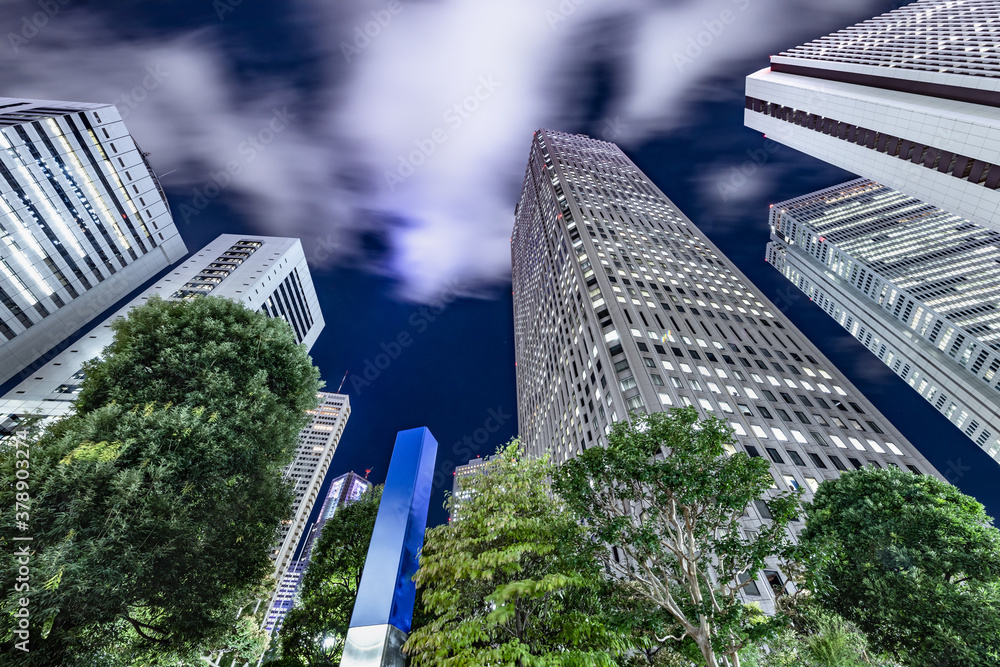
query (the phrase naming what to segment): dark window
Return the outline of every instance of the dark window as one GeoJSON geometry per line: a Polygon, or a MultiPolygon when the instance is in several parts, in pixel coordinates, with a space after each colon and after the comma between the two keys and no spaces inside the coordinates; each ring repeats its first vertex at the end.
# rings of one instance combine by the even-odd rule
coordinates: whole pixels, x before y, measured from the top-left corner
{"type": "Polygon", "coordinates": [[[761,595],[756,578],[747,573],[739,574],[739,580],[741,584],[747,583],[742,589],[745,594],[753,596],[761,596],[761,595]]]}
{"type": "Polygon", "coordinates": [[[860,469],[863,467],[861,462],[857,459],[856,458],[848,457],[849,462],[856,468],[854,469],[860,469]]]}
{"type": "Polygon", "coordinates": [[[778,572],[775,571],[765,570],[764,573],[765,578],[770,586],[776,598],[785,594],[785,587],[778,572]]]}
{"type": "Polygon", "coordinates": [[[801,457],[796,451],[792,450],[786,450],[788,455],[795,464],[799,466],[804,466],[806,465],[804,461],[801,457]]]}
{"type": "Polygon", "coordinates": [[[810,401],[807,396],[802,395],[798,395],[798,397],[800,401],[804,406],[808,407],[812,407],[812,403],[810,401]]]}
{"type": "Polygon", "coordinates": [[[853,402],[850,402],[850,405],[856,412],[861,414],[865,414],[863,409],[857,404],[853,402]]]}
{"type": "Polygon", "coordinates": [[[818,454],[812,453],[808,453],[808,455],[816,467],[824,469],[828,467],[826,465],[823,461],[818,454]]]}
{"type": "Polygon", "coordinates": [[[777,449],[773,448],[765,448],[768,454],[772,461],[779,464],[783,464],[784,462],[779,453],[777,449]]]}
{"type": "Polygon", "coordinates": [[[756,447],[747,445],[745,447],[747,452],[750,457],[761,457],[756,447]]]}
{"type": "Polygon", "coordinates": [[[756,508],[761,517],[768,520],[773,518],[773,517],[765,501],[760,499],[758,499],[753,501],[756,508]]]}
{"type": "Polygon", "coordinates": [[[796,411],[795,413],[800,422],[804,424],[808,424],[810,423],[807,416],[802,412],[800,411],[796,411]]]}
{"type": "Polygon", "coordinates": [[[758,405],[757,408],[762,416],[767,419],[773,419],[771,414],[765,407],[758,405]]]}
{"type": "Polygon", "coordinates": [[[881,434],[884,432],[882,430],[875,422],[871,421],[867,421],[867,423],[874,433],[881,434]]]}
{"type": "Polygon", "coordinates": [[[830,455],[829,458],[836,468],[838,470],[842,471],[846,471],[847,469],[841,460],[836,456],[830,455]]]}
{"type": "Polygon", "coordinates": [[[782,420],[787,422],[791,422],[792,420],[791,418],[785,410],[781,409],[776,410],[782,420]]]}
{"type": "Polygon", "coordinates": [[[762,390],[762,392],[768,400],[772,402],[776,402],[776,398],[774,394],[768,390],[762,390]]]}

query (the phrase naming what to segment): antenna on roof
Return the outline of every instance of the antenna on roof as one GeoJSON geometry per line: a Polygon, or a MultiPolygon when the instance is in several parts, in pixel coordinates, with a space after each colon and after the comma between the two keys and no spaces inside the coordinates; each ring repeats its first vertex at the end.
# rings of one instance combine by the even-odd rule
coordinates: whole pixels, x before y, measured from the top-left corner
{"type": "Polygon", "coordinates": [[[337,393],[339,394],[342,388],[347,376],[349,371],[346,371],[341,383],[338,389],[337,393]]]}

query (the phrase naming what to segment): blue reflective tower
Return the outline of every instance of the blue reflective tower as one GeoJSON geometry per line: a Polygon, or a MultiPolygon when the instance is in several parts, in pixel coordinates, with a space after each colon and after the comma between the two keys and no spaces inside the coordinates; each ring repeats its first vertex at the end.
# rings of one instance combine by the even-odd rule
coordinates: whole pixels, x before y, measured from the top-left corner
{"type": "Polygon", "coordinates": [[[354,609],[341,663],[341,667],[401,667],[405,664],[401,648],[410,630],[415,599],[415,585],[412,578],[418,568],[418,555],[423,543],[438,443],[427,428],[422,427],[398,432],[354,609]]]}

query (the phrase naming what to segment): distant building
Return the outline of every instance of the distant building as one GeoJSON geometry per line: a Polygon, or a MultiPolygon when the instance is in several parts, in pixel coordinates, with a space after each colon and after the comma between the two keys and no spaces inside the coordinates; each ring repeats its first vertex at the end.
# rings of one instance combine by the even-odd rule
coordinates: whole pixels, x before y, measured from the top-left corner
{"type": "Polygon", "coordinates": [[[457,466],[454,471],[452,497],[455,504],[449,516],[449,521],[455,519],[458,515],[459,506],[471,498],[471,491],[460,489],[460,480],[468,478],[473,475],[482,474],[487,463],[494,459],[493,455],[485,457],[478,457],[469,461],[468,464],[457,466]]]}
{"type": "Polygon", "coordinates": [[[993,47],[1000,42],[1000,15],[993,0],[920,0],[771,57],[770,66],[747,77],[745,123],[773,140],[910,195],[993,230],[1000,231],[1000,117],[1000,53],[993,47]]]}
{"type": "Polygon", "coordinates": [[[156,177],[113,105],[32,100],[0,97],[0,385],[15,377],[130,292],[187,253],[156,177]]]}
{"type": "Polygon", "coordinates": [[[298,558],[291,561],[283,575],[271,601],[264,628],[269,632],[279,630],[287,613],[294,605],[302,580],[311,560],[313,546],[321,534],[324,526],[335,514],[338,509],[359,499],[373,487],[370,481],[350,471],[333,480],[317,521],[311,527],[298,558]]]}
{"type": "Polygon", "coordinates": [[[767,248],[767,260],[994,459],[1000,459],[1000,256],[1000,234],[897,191],[863,178],[775,204],[770,210],[771,240],[767,248]]]}

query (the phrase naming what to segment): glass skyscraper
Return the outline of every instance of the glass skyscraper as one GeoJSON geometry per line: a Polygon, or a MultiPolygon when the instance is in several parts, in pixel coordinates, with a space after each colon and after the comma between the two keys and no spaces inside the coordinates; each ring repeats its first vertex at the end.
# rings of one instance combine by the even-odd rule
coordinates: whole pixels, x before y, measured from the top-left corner
{"type": "Polygon", "coordinates": [[[771,57],[770,67],[750,75],[746,81],[745,125],[765,133],[769,138],[920,199],[996,231],[1000,231],[1000,118],[996,111],[1000,104],[1000,6],[993,0],[921,0],[771,57]]]}
{"type": "Polygon", "coordinates": [[[863,178],[776,204],[769,210],[772,239],[767,248],[767,260],[991,456],[1000,457],[1000,325],[1000,233],[986,229],[934,206],[863,178]]]}
{"type": "Polygon", "coordinates": [[[173,222],[166,199],[145,155],[132,139],[114,105],[43,101],[0,97],[0,385],[15,377],[133,289],[183,257],[188,252],[173,222]]]}
{"type": "MultiPolygon", "coordinates": [[[[516,370],[520,435],[531,455],[550,453],[557,464],[591,447],[604,445],[612,423],[629,418],[629,411],[656,412],[679,406],[693,406],[702,414],[724,418],[735,430],[739,449],[770,460],[776,489],[806,489],[807,500],[821,481],[853,468],[894,466],[918,473],[938,473],[878,411],[613,143],[541,129],[533,137],[521,198],[516,208],[512,244],[516,370]]],[[[778,571],[769,569],[746,592],[748,598],[771,610],[775,591],[783,585],[778,571]]],[[[770,517],[763,503],[758,503],[744,524],[751,533],[770,517]]]]}

